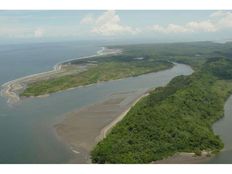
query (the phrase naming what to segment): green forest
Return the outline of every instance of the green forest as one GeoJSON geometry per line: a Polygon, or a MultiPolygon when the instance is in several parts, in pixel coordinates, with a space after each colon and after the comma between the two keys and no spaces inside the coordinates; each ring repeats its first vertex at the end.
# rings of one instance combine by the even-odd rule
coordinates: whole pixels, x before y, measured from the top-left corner
{"type": "Polygon", "coordinates": [[[70,88],[114,79],[118,79],[162,70],[173,67],[172,61],[190,65],[195,71],[191,76],[180,76],[175,78],[165,87],[160,87],[152,90],[148,96],[140,100],[117,125],[113,127],[107,137],[98,143],[91,153],[92,163],[150,163],[154,161],[161,160],[180,152],[193,152],[199,156],[203,150],[213,154],[219,152],[223,147],[223,143],[219,136],[215,135],[212,129],[212,124],[223,117],[224,111],[223,110],[225,101],[232,92],[232,43],[194,42],[187,43],[149,44],[108,46],[111,48],[123,49],[123,54],[111,56],[101,56],[69,62],[72,66],[79,65],[88,67],[86,71],[82,71],[77,74],[70,74],[27,84],[27,88],[19,95],[24,96],[36,96],[51,93],[70,88]]]}
{"type": "Polygon", "coordinates": [[[19,95],[27,97],[32,96],[37,96],[56,92],[74,87],[83,86],[99,82],[118,79],[135,76],[158,71],[170,68],[173,66],[172,63],[165,61],[157,60],[152,56],[141,57],[131,56],[124,54],[123,55],[105,56],[100,56],[89,59],[76,60],[71,62],[73,68],[69,71],[73,71],[74,67],[76,67],[77,71],[80,66],[77,65],[86,66],[86,70],[76,73],[74,70],[74,73],[70,73],[67,75],[57,76],[52,78],[36,81],[27,85],[27,88],[19,95]]]}
{"type": "Polygon", "coordinates": [[[170,68],[173,66],[169,61],[173,61],[181,63],[190,64],[195,70],[209,58],[216,57],[232,57],[232,43],[228,43],[222,44],[210,42],[191,42],[187,43],[183,43],[145,44],[131,45],[109,46],[106,47],[110,48],[122,49],[124,53],[117,55],[103,55],[85,59],[77,59],[70,62],[66,62],[65,65],[72,65],[70,73],[54,77],[42,79],[26,84],[26,89],[20,93],[20,96],[25,96],[25,97],[42,95],[56,92],[75,87],[87,85],[104,81],[112,80],[145,74],[147,73],[154,72],[170,68]],[[86,67],[86,70],[82,71],[79,66],[86,67]]]}
{"type": "Polygon", "coordinates": [[[191,76],[180,76],[175,78],[165,87],[161,87],[151,91],[149,95],[138,102],[129,112],[122,121],[115,126],[105,139],[98,143],[91,154],[93,163],[150,163],[154,161],[163,159],[173,155],[178,152],[193,152],[200,155],[201,151],[205,150],[212,153],[216,153],[223,148],[223,143],[218,136],[213,133],[212,124],[219,119],[223,117],[224,102],[232,92],[232,61],[224,57],[230,55],[228,50],[223,47],[223,54],[219,55],[214,52],[211,54],[209,50],[215,50],[215,48],[211,48],[198,53],[200,56],[194,54],[182,55],[173,55],[171,59],[189,64],[196,70],[191,76]],[[213,56],[209,59],[209,54],[213,56]]]}

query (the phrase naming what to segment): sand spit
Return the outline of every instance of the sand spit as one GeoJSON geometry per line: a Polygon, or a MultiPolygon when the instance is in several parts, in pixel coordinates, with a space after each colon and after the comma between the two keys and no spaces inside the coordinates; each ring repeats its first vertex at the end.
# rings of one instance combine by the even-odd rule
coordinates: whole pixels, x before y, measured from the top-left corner
{"type": "Polygon", "coordinates": [[[142,97],[143,97],[147,90],[140,90],[138,91],[134,91],[122,93],[118,93],[110,96],[109,98],[102,102],[100,102],[90,106],[82,108],[76,111],[70,113],[66,115],[65,119],[61,123],[54,125],[60,138],[70,145],[70,149],[76,154],[76,159],[71,162],[74,163],[90,163],[90,152],[93,148],[96,143],[103,138],[104,138],[111,128],[122,119],[133,105],[142,97]]]}
{"type": "Polygon", "coordinates": [[[55,65],[53,69],[53,70],[36,74],[31,75],[16,79],[17,80],[13,80],[6,83],[1,86],[1,94],[2,96],[7,98],[7,102],[11,104],[17,103],[20,99],[20,98],[18,95],[19,91],[23,90],[27,84],[40,79],[43,78],[45,78],[61,72],[63,71],[62,66],[63,65],[55,65]]]}
{"type": "Polygon", "coordinates": [[[109,55],[120,54],[121,52],[121,50],[117,49],[110,49],[103,47],[94,55],[88,56],[72,59],[67,60],[56,64],[51,71],[44,72],[31,75],[20,78],[10,81],[6,83],[1,86],[1,96],[6,97],[8,103],[13,104],[18,103],[16,102],[20,101],[19,92],[23,90],[29,82],[30,83],[37,81],[41,79],[48,79],[54,76],[54,75],[58,75],[61,73],[65,73],[65,67],[68,62],[78,59],[85,59],[94,57],[102,55],[109,55]]]}

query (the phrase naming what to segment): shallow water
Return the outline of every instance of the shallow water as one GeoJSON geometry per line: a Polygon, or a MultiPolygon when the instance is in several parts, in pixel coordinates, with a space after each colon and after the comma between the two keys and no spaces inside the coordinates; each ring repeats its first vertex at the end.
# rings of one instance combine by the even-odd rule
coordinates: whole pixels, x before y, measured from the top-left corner
{"type": "Polygon", "coordinates": [[[228,100],[226,102],[224,108],[224,117],[213,125],[213,129],[215,133],[215,134],[219,135],[222,140],[224,144],[224,149],[212,159],[209,161],[208,162],[208,163],[219,164],[232,164],[232,96],[230,96],[228,100]]]}
{"type": "MultiPolygon", "coordinates": [[[[68,160],[72,154],[69,151],[54,135],[54,131],[52,127],[53,118],[58,118],[63,113],[51,105],[40,104],[27,101],[15,106],[9,106],[4,98],[0,96],[0,163],[50,163],[48,162],[59,163],[68,160]]],[[[100,45],[88,43],[70,42],[65,43],[47,43],[33,44],[11,45],[0,45],[0,85],[6,82],[23,76],[45,71],[50,70],[58,62],[72,58],[76,58],[88,55],[92,55],[96,53],[96,51],[100,49],[100,45]]],[[[69,111],[64,109],[63,111],[69,111]]]]}
{"type": "MultiPolygon", "coordinates": [[[[102,100],[115,93],[131,91],[139,89],[147,89],[166,85],[173,77],[180,75],[188,75],[192,73],[192,69],[188,66],[180,64],[176,64],[176,66],[172,69],[140,76],[136,77],[96,84],[86,87],[82,87],[53,94],[45,98],[31,98],[23,100],[19,104],[12,106],[7,105],[6,100],[0,96],[0,137],[1,141],[0,148],[0,163],[66,163],[72,159],[76,154],[73,153],[68,146],[61,142],[55,133],[54,124],[62,120],[64,114],[77,108],[89,105],[102,100]]],[[[29,48],[26,46],[22,48],[7,50],[7,53],[3,53],[0,57],[1,64],[0,65],[0,82],[3,83],[18,77],[47,70],[60,61],[65,60],[64,57],[73,58],[77,56],[86,56],[94,54],[99,48],[99,46],[93,45],[87,45],[79,47],[77,42],[76,45],[62,43],[58,48],[57,52],[53,50],[56,46],[52,45],[49,52],[49,46],[47,45],[43,47],[46,51],[33,45],[33,49],[27,52],[29,48]],[[70,50],[71,48],[72,56],[63,55],[66,53],[70,55],[70,50]],[[7,60],[7,55],[10,55],[10,60],[7,60]],[[32,57],[33,61],[29,61],[30,57],[32,57]],[[11,69],[11,61],[13,64],[11,69]]]]}

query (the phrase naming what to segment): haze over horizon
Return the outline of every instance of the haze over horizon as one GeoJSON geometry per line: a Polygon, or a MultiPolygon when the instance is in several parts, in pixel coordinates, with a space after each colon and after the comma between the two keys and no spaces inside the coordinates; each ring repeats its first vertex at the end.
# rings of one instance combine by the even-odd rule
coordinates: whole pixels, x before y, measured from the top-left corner
{"type": "Polygon", "coordinates": [[[124,41],[131,42],[159,42],[212,41],[216,41],[220,42],[230,40],[232,39],[228,37],[232,34],[232,11],[149,11],[140,10],[134,11],[96,11],[92,10],[88,11],[79,10],[73,11],[2,11],[0,13],[0,43],[3,44],[14,43],[37,42],[65,41],[86,40],[98,40],[120,42],[124,41]]]}

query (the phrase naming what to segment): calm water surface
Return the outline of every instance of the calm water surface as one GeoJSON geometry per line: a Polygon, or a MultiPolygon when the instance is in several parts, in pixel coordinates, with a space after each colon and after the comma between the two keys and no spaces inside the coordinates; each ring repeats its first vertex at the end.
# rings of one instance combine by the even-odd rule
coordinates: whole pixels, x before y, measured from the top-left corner
{"type": "MultiPolygon", "coordinates": [[[[92,104],[97,101],[105,99],[113,93],[124,92],[139,89],[147,89],[166,85],[173,77],[180,75],[188,75],[192,73],[192,69],[188,66],[180,64],[176,64],[174,68],[156,73],[153,73],[136,77],[102,83],[82,88],[78,88],[53,94],[45,98],[34,98],[26,99],[14,106],[9,106],[4,98],[0,96],[0,163],[66,163],[76,155],[64,144],[59,139],[56,135],[53,125],[57,122],[63,119],[63,114],[80,107],[92,104]]],[[[101,48],[99,45],[76,43],[52,43],[50,44],[41,44],[6,46],[0,47],[0,82],[1,84],[19,77],[51,69],[53,65],[60,61],[72,58],[91,55],[101,48]]]]}
{"type": "Polygon", "coordinates": [[[226,103],[224,107],[224,114],[225,114],[223,118],[214,124],[213,128],[215,133],[219,135],[224,143],[224,149],[214,158],[207,163],[214,163],[228,164],[232,164],[232,96],[230,96],[226,103]]]}
{"type": "MultiPolygon", "coordinates": [[[[16,106],[9,106],[4,98],[0,96],[0,163],[50,163],[48,162],[59,163],[68,160],[72,154],[54,137],[54,132],[51,125],[54,118],[58,118],[62,113],[62,109],[58,109],[58,105],[50,105],[43,103],[35,103],[28,101],[23,102],[16,106]]],[[[0,85],[6,82],[23,76],[45,71],[49,70],[58,62],[73,58],[76,58],[88,55],[92,55],[96,53],[96,51],[100,49],[100,46],[96,44],[77,42],[69,42],[65,43],[45,43],[33,44],[11,45],[0,45],[0,85]]],[[[64,109],[63,112],[68,111],[64,109]]]]}

